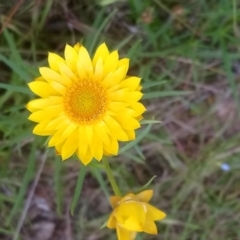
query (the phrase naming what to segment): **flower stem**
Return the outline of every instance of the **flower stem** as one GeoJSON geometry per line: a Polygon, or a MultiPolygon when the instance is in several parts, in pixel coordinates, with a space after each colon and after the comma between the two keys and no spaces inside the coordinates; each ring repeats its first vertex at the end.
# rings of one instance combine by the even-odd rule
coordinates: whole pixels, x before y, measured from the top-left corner
{"type": "Polygon", "coordinates": [[[109,160],[105,157],[104,159],[103,157],[103,164],[105,167],[106,172],[110,183],[114,192],[115,195],[118,196],[122,196],[122,195],[118,186],[113,175],[113,173],[108,161],[109,160]]]}

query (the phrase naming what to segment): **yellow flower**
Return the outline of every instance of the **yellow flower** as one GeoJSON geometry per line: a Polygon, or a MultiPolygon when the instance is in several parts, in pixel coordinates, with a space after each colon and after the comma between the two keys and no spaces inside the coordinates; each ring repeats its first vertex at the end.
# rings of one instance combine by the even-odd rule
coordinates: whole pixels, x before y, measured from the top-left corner
{"type": "Polygon", "coordinates": [[[60,154],[64,160],[76,153],[81,161],[86,165],[94,158],[100,161],[104,155],[117,155],[119,146],[118,141],[129,141],[135,139],[135,129],[140,127],[139,121],[142,117],[142,113],[146,110],[144,106],[138,102],[142,96],[140,82],[140,78],[126,76],[129,66],[129,59],[126,58],[120,59],[117,51],[110,53],[105,44],[100,45],[95,52],[93,59],[91,59],[87,50],[81,44],[77,44],[73,47],[66,45],[63,58],[53,53],[49,53],[48,59],[49,67],[42,67],[39,69],[41,76],[29,84],[30,89],[41,98],[30,101],[27,105],[28,110],[32,112],[28,119],[38,123],[32,132],[37,135],[51,136],[47,146],[56,148],[58,154],[60,154]]]}
{"type": "Polygon", "coordinates": [[[118,240],[134,240],[137,232],[145,232],[151,234],[157,234],[157,229],[154,221],[158,220],[162,220],[166,215],[165,213],[159,210],[148,203],[151,198],[152,198],[153,192],[152,190],[146,190],[136,195],[131,193],[123,197],[113,196],[110,198],[110,202],[113,209],[113,211],[110,216],[107,223],[107,227],[111,229],[117,228],[116,229],[118,237],[118,240]]]}

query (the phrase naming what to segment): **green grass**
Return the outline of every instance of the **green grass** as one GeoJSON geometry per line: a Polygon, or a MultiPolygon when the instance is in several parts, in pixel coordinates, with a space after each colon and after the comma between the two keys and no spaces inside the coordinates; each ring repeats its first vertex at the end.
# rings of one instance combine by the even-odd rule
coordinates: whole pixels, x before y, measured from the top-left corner
{"type": "MultiPolygon", "coordinates": [[[[27,83],[38,76],[38,68],[47,64],[47,55],[49,51],[61,54],[66,43],[73,44],[78,41],[84,44],[93,53],[98,44],[105,41],[112,49],[119,49],[120,55],[131,57],[130,75],[141,75],[144,94],[144,102],[148,109],[145,123],[139,131],[136,140],[122,146],[119,156],[111,159],[114,174],[123,192],[136,191],[156,175],[150,186],[154,189],[154,198],[152,202],[167,213],[167,218],[158,224],[159,236],[139,234],[137,240],[165,239],[180,240],[198,239],[203,240],[234,240],[240,239],[239,223],[240,213],[239,190],[240,170],[239,72],[240,7],[237,1],[219,0],[180,1],[149,0],[101,1],[53,0],[49,1],[24,1],[19,6],[13,1],[0,3],[0,21],[9,20],[0,37],[0,174],[0,238],[4,240],[13,239],[27,197],[40,163],[39,160],[44,152],[46,139],[32,135],[33,123],[27,120],[29,114],[25,108],[26,103],[34,97],[27,87],[27,83]],[[230,165],[231,171],[223,172],[220,167],[225,161],[230,165]]],[[[56,223],[52,239],[57,236],[57,232],[71,233],[73,239],[116,239],[114,232],[105,228],[99,230],[106,220],[110,210],[106,196],[112,193],[103,170],[97,171],[98,164],[94,163],[86,172],[85,182],[79,174],[80,165],[76,158],[62,163],[51,149],[33,199],[45,199],[45,205],[49,206],[47,221],[56,223]]],[[[41,210],[36,216],[27,215],[18,239],[25,240],[42,214],[41,210]]]]}

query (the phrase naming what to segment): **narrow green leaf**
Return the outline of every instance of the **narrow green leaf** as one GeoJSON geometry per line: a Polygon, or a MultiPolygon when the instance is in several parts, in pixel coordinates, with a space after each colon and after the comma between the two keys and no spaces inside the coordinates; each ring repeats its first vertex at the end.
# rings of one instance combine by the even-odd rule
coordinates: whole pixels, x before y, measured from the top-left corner
{"type": "Polygon", "coordinates": [[[118,44],[115,48],[115,49],[119,50],[125,46],[134,36],[135,35],[130,35],[127,37],[118,44]]]}
{"type": "Polygon", "coordinates": [[[138,136],[135,140],[130,142],[124,146],[119,150],[119,154],[120,154],[128,150],[134,146],[140,141],[147,135],[151,128],[152,124],[149,124],[144,130],[140,132],[138,136]]]}
{"type": "MultiPolygon", "coordinates": [[[[117,11],[117,9],[115,9],[111,12],[112,13],[107,16],[109,17],[104,18],[104,21],[102,21],[101,25],[97,27],[97,31],[93,33],[95,34],[93,35],[91,35],[91,43],[89,48],[89,52],[92,53],[94,48],[95,48],[99,37],[101,33],[106,26],[116,13],[117,11]]],[[[90,42],[90,39],[89,40],[90,42]]]]}
{"type": "Polygon", "coordinates": [[[50,10],[53,3],[53,0],[49,0],[45,2],[47,3],[44,5],[46,7],[42,10],[41,11],[42,15],[40,20],[39,22],[39,26],[38,24],[39,29],[42,29],[43,26],[46,21],[46,18],[50,10]]]}
{"type": "Polygon", "coordinates": [[[158,86],[163,84],[167,82],[168,81],[159,81],[155,82],[151,82],[143,83],[142,86],[144,90],[148,88],[158,86]]]}
{"type": "Polygon", "coordinates": [[[98,170],[100,169],[92,168],[91,169],[92,175],[95,177],[99,184],[102,190],[105,194],[107,197],[108,199],[110,195],[105,181],[103,178],[102,173],[98,170]]]}
{"type": "Polygon", "coordinates": [[[154,92],[146,93],[144,94],[142,99],[150,99],[160,97],[174,97],[188,95],[192,93],[191,91],[160,91],[162,92],[158,91],[160,92],[154,92]]]}
{"type": "Polygon", "coordinates": [[[81,193],[82,189],[83,182],[86,174],[86,167],[82,165],[79,172],[77,184],[74,194],[73,199],[71,205],[71,213],[73,216],[74,212],[76,206],[81,193]]]}
{"type": "Polygon", "coordinates": [[[143,124],[150,124],[163,123],[161,121],[157,120],[150,120],[144,119],[143,121],[142,119],[140,123],[143,124]]]}
{"type": "Polygon", "coordinates": [[[3,33],[6,40],[8,44],[11,51],[12,57],[15,62],[21,63],[22,61],[21,57],[18,50],[16,46],[16,42],[14,38],[13,39],[13,35],[8,31],[8,28],[4,28],[4,29],[3,33]]]}
{"type": "Polygon", "coordinates": [[[124,2],[127,0],[100,0],[99,5],[104,6],[119,2],[124,2]]]}
{"type": "Polygon", "coordinates": [[[136,155],[135,153],[127,152],[123,152],[122,155],[127,157],[127,158],[132,160],[130,161],[134,161],[139,164],[145,164],[144,160],[137,156],[136,155]]]}
{"type": "Polygon", "coordinates": [[[29,82],[30,76],[21,68],[20,68],[18,64],[10,60],[0,53],[0,60],[4,63],[9,67],[11,68],[13,72],[14,72],[22,79],[27,82],[28,80],[29,82]]]}
{"type": "Polygon", "coordinates": [[[9,215],[6,220],[6,224],[8,225],[11,223],[12,219],[15,215],[21,206],[22,206],[24,198],[28,188],[30,182],[34,172],[35,161],[36,149],[36,143],[35,144],[34,142],[29,156],[27,169],[24,175],[23,181],[22,182],[21,187],[17,195],[15,202],[11,211],[9,215]]]}
{"type": "Polygon", "coordinates": [[[240,106],[239,101],[238,90],[235,79],[234,80],[233,72],[231,68],[232,64],[231,63],[232,60],[229,57],[229,53],[227,51],[225,43],[223,39],[222,38],[221,44],[222,54],[222,58],[224,65],[225,70],[227,74],[227,79],[229,82],[230,87],[232,91],[232,94],[235,100],[237,106],[238,112],[239,116],[240,114],[240,106]]]}
{"type": "Polygon", "coordinates": [[[55,158],[55,162],[54,179],[54,183],[56,198],[57,211],[60,216],[62,213],[62,187],[61,174],[62,162],[60,158],[56,156],[55,158]]]}
{"type": "Polygon", "coordinates": [[[136,194],[141,192],[147,189],[152,182],[157,176],[155,174],[147,183],[135,192],[136,194]]]}
{"type": "Polygon", "coordinates": [[[26,87],[15,86],[10,84],[0,83],[0,89],[5,89],[13,92],[17,92],[27,94],[32,95],[31,91],[26,87]]]}
{"type": "Polygon", "coordinates": [[[128,52],[127,56],[128,58],[133,59],[133,57],[136,53],[138,48],[139,48],[142,41],[141,39],[137,41],[136,41],[128,52]]]}

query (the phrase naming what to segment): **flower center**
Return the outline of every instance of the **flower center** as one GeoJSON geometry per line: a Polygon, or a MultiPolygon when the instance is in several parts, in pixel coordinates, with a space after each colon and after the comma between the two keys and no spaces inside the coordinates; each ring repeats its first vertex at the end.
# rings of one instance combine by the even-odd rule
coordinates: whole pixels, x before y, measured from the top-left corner
{"type": "Polygon", "coordinates": [[[79,124],[89,125],[103,118],[103,116],[107,109],[108,103],[108,99],[106,90],[102,86],[101,84],[95,81],[87,80],[82,80],[84,81],[75,82],[68,88],[64,97],[64,109],[67,116],[73,121],[79,124]]]}

